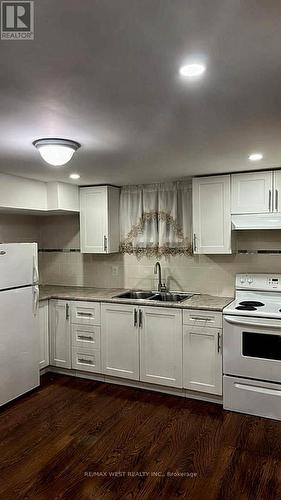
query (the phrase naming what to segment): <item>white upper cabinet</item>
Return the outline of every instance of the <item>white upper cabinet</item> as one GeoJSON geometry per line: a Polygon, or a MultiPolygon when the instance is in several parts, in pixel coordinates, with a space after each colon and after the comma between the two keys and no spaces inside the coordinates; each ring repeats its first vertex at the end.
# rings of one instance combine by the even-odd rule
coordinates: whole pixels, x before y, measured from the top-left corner
{"type": "Polygon", "coordinates": [[[212,176],[192,179],[193,185],[193,250],[195,254],[227,254],[231,253],[231,224],[230,201],[230,175],[225,175],[221,176],[212,176]]]}
{"type": "Polygon", "coordinates": [[[170,308],[142,307],[139,311],[140,318],[139,322],[140,328],[140,381],[147,382],[167,386],[182,388],[182,311],[170,308]]]}
{"type": "Polygon", "coordinates": [[[261,213],[265,213],[272,212],[274,204],[273,179],[273,171],[262,171],[260,172],[253,172],[249,173],[233,174],[231,177],[232,188],[231,186],[232,196],[231,210],[232,214],[261,213]]]}
{"type": "Polygon", "coordinates": [[[120,192],[119,188],[108,186],[95,186],[95,187],[80,188],[80,225],[81,253],[99,253],[104,254],[118,252],[120,239],[119,222],[119,198],[120,192]]]}

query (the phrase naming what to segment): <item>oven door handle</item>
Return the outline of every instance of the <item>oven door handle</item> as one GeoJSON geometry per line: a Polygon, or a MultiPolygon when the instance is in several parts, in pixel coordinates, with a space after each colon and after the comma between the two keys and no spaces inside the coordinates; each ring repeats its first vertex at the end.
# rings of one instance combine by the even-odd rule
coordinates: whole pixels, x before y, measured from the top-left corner
{"type": "Polygon", "coordinates": [[[234,318],[228,316],[224,316],[225,321],[231,324],[238,325],[243,325],[255,327],[270,328],[277,328],[281,330],[281,321],[279,324],[273,323],[272,324],[270,320],[269,321],[268,323],[261,323],[253,322],[249,320],[248,321],[243,319],[244,320],[238,320],[234,318]]]}

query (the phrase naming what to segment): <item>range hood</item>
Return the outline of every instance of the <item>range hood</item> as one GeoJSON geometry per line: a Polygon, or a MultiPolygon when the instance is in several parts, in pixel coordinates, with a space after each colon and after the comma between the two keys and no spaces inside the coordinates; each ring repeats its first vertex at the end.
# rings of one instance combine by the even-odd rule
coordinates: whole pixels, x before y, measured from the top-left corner
{"type": "Polygon", "coordinates": [[[248,214],[232,215],[232,230],[256,230],[277,229],[281,229],[281,213],[266,213],[262,214],[248,214]]]}

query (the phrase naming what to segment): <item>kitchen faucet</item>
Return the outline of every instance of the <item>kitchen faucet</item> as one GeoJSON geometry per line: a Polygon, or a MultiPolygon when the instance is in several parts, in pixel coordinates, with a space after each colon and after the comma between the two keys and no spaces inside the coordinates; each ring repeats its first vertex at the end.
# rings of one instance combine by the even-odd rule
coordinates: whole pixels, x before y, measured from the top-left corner
{"type": "Polygon", "coordinates": [[[167,289],[165,283],[162,283],[161,274],[161,266],[160,262],[156,262],[155,266],[154,267],[154,274],[157,274],[157,270],[158,272],[158,291],[161,292],[166,291],[167,289]]]}

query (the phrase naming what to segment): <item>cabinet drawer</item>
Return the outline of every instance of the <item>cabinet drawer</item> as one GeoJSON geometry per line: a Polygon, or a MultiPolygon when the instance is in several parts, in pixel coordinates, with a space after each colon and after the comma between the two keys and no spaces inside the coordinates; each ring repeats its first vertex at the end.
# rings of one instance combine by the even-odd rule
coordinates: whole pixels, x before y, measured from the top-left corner
{"type": "Polygon", "coordinates": [[[225,409],[272,419],[281,420],[281,389],[280,384],[265,382],[255,380],[225,376],[223,378],[223,406],[225,409]]]}
{"type": "Polygon", "coordinates": [[[183,324],[189,326],[202,326],[207,327],[222,328],[222,313],[218,312],[209,311],[201,310],[184,310],[183,315],[183,324]]]}
{"type": "Polygon", "coordinates": [[[100,330],[101,330],[99,326],[84,325],[76,324],[72,324],[72,343],[73,347],[78,347],[86,349],[100,349],[100,330]]]}
{"type": "Polygon", "coordinates": [[[90,302],[82,302],[72,302],[71,307],[71,319],[72,323],[76,324],[91,325],[100,325],[101,307],[100,303],[90,302]]]}
{"type": "Polygon", "coordinates": [[[100,350],[96,349],[86,350],[88,349],[82,349],[77,347],[73,347],[72,352],[72,368],[74,369],[91,372],[100,373],[101,371],[101,359],[100,350]]]}

